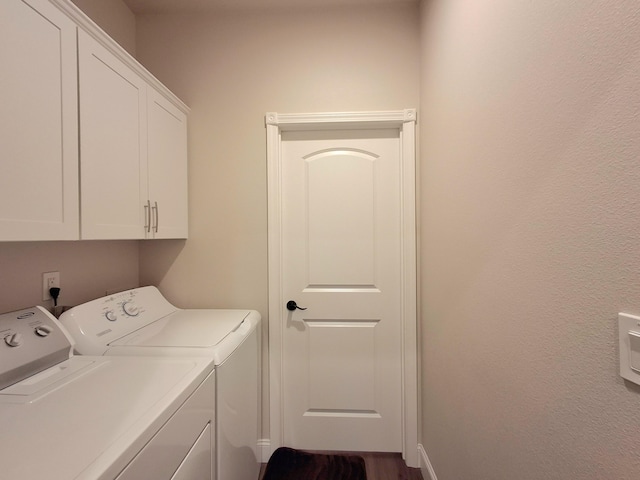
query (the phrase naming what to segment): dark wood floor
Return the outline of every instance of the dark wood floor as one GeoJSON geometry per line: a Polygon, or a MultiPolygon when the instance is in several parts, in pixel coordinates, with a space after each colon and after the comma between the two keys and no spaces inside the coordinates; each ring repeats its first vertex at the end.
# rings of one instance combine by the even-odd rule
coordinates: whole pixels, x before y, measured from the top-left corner
{"type": "MultiPolygon", "coordinates": [[[[361,455],[365,461],[367,480],[423,480],[420,469],[407,467],[400,453],[377,453],[357,452],[353,453],[347,452],[321,452],[324,453],[335,453],[361,455]]],[[[266,464],[263,464],[261,469],[260,480],[262,480],[266,464]]]]}

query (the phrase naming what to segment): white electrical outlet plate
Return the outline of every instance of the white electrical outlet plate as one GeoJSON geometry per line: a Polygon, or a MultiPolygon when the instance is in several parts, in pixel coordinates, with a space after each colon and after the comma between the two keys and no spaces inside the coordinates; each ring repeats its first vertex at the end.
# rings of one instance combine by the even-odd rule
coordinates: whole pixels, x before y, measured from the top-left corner
{"type": "Polygon", "coordinates": [[[42,301],[53,300],[49,292],[49,288],[55,287],[60,288],[60,272],[44,272],[43,275],[43,294],[42,301]]]}

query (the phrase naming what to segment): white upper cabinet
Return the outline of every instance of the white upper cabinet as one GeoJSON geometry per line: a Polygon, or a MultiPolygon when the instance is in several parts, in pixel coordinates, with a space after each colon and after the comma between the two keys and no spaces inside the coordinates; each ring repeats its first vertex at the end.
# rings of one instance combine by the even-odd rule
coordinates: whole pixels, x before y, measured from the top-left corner
{"type": "Polygon", "coordinates": [[[146,238],[187,238],[188,230],[187,143],[187,115],[177,108],[157,91],[150,89],[148,93],[147,123],[148,127],[148,187],[151,216],[146,238]]]}
{"type": "Polygon", "coordinates": [[[187,238],[188,230],[187,189],[187,107],[132,57],[68,0],[0,0],[0,149],[2,155],[0,175],[0,241],[101,239],[187,238]]]}
{"type": "Polygon", "coordinates": [[[64,240],[77,239],[79,234],[78,175],[78,155],[76,26],[73,21],[46,0],[2,0],[0,4],[0,119],[0,150],[2,157],[0,164],[0,241],[37,240],[64,240]]]}
{"type": "Polygon", "coordinates": [[[79,74],[81,203],[81,235],[83,239],[137,239],[144,238],[145,213],[144,206],[147,200],[146,83],[124,63],[93,38],[81,30],[79,34],[79,74]]]}
{"type": "Polygon", "coordinates": [[[81,239],[94,239],[187,238],[188,229],[187,178],[187,117],[185,111],[172,102],[142,76],[140,71],[131,65],[131,59],[117,55],[85,32],[79,31],[79,81],[81,201],[81,239]]]}

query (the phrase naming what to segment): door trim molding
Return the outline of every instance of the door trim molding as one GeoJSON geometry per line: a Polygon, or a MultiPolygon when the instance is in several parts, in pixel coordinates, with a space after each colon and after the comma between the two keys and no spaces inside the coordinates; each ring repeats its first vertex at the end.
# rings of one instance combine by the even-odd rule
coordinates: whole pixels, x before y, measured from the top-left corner
{"type": "Polygon", "coordinates": [[[400,134],[401,154],[401,186],[402,302],[402,356],[402,407],[403,457],[409,467],[419,467],[418,442],[418,388],[417,311],[416,210],[416,140],[415,135],[416,113],[415,108],[395,111],[297,114],[280,114],[276,112],[268,112],[265,117],[267,136],[268,222],[269,320],[269,388],[270,448],[272,452],[283,444],[282,383],[282,342],[283,331],[280,319],[285,315],[282,298],[281,206],[281,153],[282,131],[314,131],[326,129],[397,128],[400,134]]]}

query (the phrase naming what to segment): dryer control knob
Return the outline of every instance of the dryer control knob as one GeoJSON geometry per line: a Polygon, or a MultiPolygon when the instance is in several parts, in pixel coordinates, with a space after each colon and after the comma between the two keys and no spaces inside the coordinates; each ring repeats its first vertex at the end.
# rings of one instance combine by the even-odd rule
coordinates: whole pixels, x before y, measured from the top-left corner
{"type": "Polygon", "coordinates": [[[139,314],[139,310],[137,306],[130,300],[128,301],[127,301],[122,304],[122,308],[125,314],[129,316],[134,317],[138,315],[139,314]]]}
{"type": "Polygon", "coordinates": [[[40,337],[45,337],[49,335],[52,331],[51,327],[50,327],[46,325],[40,325],[34,328],[34,330],[36,335],[40,337]]]}
{"type": "Polygon", "coordinates": [[[23,338],[21,334],[19,333],[13,333],[15,334],[10,334],[4,337],[5,343],[10,347],[17,347],[23,344],[23,338]]]}
{"type": "Polygon", "coordinates": [[[106,319],[113,322],[117,320],[117,316],[113,310],[110,310],[105,313],[105,315],[106,319]]]}

